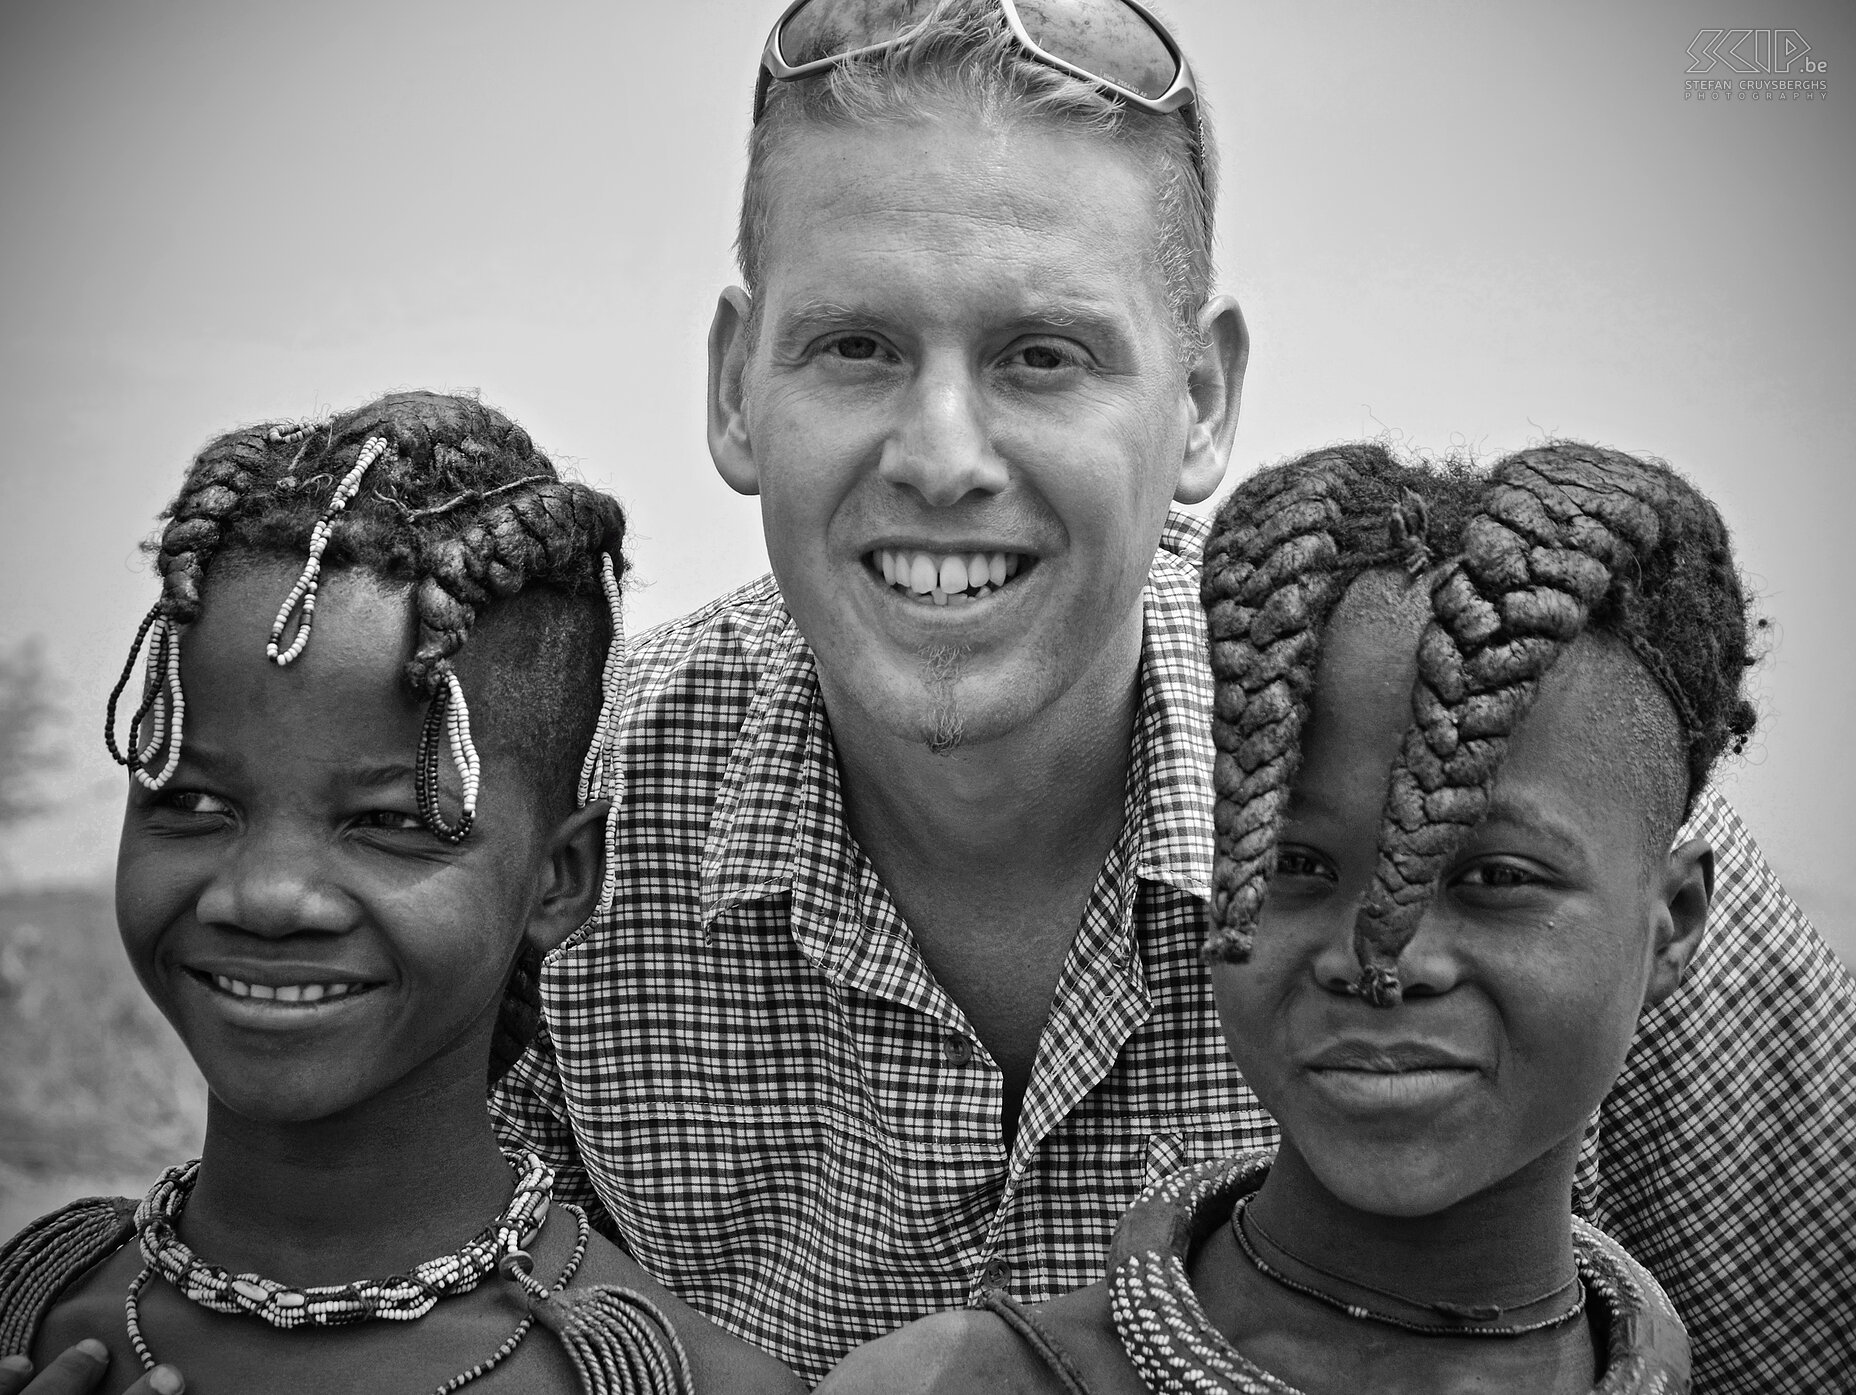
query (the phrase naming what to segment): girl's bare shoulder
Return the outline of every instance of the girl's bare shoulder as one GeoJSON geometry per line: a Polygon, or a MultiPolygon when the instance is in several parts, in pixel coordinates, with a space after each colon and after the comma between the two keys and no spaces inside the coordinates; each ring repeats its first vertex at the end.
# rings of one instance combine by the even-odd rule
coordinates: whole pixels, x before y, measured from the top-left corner
{"type": "Polygon", "coordinates": [[[956,1395],[956,1391],[997,1395],[1146,1395],[1147,1389],[1122,1348],[1110,1317],[1106,1284],[1098,1284],[1038,1305],[1004,1304],[1005,1311],[950,1311],[929,1316],[853,1351],[818,1389],[818,1395],[956,1395]]]}
{"type": "Polygon", "coordinates": [[[569,1288],[579,1289],[599,1285],[626,1289],[648,1300],[670,1322],[689,1358],[697,1389],[704,1395],[802,1395],[806,1386],[781,1363],[701,1314],[646,1271],[631,1255],[596,1232],[590,1235],[587,1253],[569,1288]]]}

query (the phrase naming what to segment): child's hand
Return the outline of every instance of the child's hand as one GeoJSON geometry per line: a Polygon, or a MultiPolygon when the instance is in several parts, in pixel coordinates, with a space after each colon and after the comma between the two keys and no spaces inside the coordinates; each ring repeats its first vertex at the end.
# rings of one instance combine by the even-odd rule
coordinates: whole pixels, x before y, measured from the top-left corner
{"type": "MultiPolygon", "coordinates": [[[[109,1355],[102,1343],[88,1338],[66,1350],[34,1378],[32,1363],[22,1355],[0,1359],[0,1395],[84,1395],[95,1388],[109,1366],[109,1355]]],[[[185,1388],[184,1379],[175,1367],[164,1364],[156,1367],[126,1390],[122,1395],[181,1395],[185,1388]]]]}

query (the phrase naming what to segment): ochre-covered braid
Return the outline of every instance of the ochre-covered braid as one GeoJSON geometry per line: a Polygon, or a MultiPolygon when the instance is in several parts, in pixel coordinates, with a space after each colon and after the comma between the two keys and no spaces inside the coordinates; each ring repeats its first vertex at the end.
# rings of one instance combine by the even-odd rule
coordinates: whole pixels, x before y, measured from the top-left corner
{"type": "Polygon", "coordinates": [[[1213,717],[1216,843],[1206,957],[1238,962],[1247,958],[1275,854],[1277,830],[1301,756],[1301,732],[1307,718],[1322,628],[1345,588],[1337,535],[1349,497],[1360,478],[1359,462],[1347,451],[1310,456],[1296,472],[1277,470],[1254,482],[1242,511],[1226,510],[1206,550],[1202,583],[1215,692],[1213,717]]]}
{"type": "Polygon", "coordinates": [[[1355,923],[1360,995],[1379,1006],[1398,1002],[1397,960],[1416,929],[1438,877],[1485,811],[1510,738],[1564,647],[1590,627],[1623,639],[1669,696],[1686,739],[1690,804],[1724,749],[1742,746],[1755,721],[1739,682],[1750,661],[1744,604],[1725,526],[1711,503],[1666,466],[1580,443],[1557,442],[1508,457],[1489,471],[1406,465],[1371,445],[1336,448],[1264,472],[1242,485],[1224,505],[1208,547],[1204,592],[1211,627],[1218,845],[1208,957],[1242,958],[1266,893],[1281,814],[1296,767],[1318,645],[1302,631],[1324,625],[1340,595],[1362,571],[1402,559],[1410,571],[1430,567],[1431,618],[1420,637],[1411,726],[1391,775],[1373,884],[1355,923]]]}

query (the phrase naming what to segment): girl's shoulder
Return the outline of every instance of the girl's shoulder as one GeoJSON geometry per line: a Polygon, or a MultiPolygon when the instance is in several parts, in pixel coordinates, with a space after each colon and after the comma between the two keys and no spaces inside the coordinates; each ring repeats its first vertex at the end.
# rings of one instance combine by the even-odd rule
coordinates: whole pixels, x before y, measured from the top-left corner
{"type": "MultiPolygon", "coordinates": [[[[606,1340],[623,1333],[626,1344],[640,1347],[638,1359],[650,1362],[641,1348],[660,1347],[673,1363],[679,1348],[696,1390],[712,1395],[800,1395],[806,1387],[784,1365],[699,1313],[647,1272],[629,1253],[597,1232],[589,1232],[585,1256],[560,1299],[578,1322],[606,1331],[606,1340]]],[[[570,1337],[545,1315],[540,1320],[566,1343],[570,1337]]]]}
{"type": "Polygon", "coordinates": [[[1581,1279],[1585,1284],[1606,1360],[1606,1374],[1597,1388],[1597,1395],[1663,1395],[1690,1389],[1691,1355],[1686,1329],[1670,1299],[1653,1275],[1609,1235],[1575,1215],[1573,1219],[1573,1237],[1581,1279]]]}
{"type": "Polygon", "coordinates": [[[135,1200],[118,1197],[93,1197],[78,1200],[33,1222],[0,1247],[0,1356],[27,1353],[46,1316],[72,1283],[117,1250],[134,1234],[135,1200]]]}

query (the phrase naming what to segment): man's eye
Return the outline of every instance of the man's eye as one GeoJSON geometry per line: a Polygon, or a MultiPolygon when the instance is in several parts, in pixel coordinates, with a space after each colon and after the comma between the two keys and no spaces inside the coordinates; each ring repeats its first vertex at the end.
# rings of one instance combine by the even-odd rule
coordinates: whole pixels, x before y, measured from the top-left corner
{"type": "Polygon", "coordinates": [[[865,335],[846,335],[831,341],[827,347],[827,353],[851,361],[866,361],[876,358],[880,353],[880,345],[874,337],[865,335]]]}
{"type": "Polygon", "coordinates": [[[1054,371],[1075,366],[1077,361],[1076,356],[1057,346],[1046,344],[1032,344],[1018,350],[1016,356],[1026,367],[1041,371],[1054,371]]]}

